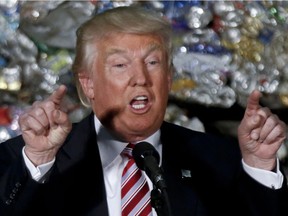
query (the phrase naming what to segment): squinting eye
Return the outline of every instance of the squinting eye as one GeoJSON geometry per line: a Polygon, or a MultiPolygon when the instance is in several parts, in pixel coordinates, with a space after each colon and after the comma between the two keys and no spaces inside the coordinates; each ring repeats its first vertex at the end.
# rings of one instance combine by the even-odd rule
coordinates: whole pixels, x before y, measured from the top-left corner
{"type": "Polygon", "coordinates": [[[158,61],[150,61],[149,63],[150,65],[154,65],[158,63],[158,61]]]}
{"type": "Polygon", "coordinates": [[[114,67],[121,68],[125,66],[125,64],[118,64],[114,65],[114,67]]]}

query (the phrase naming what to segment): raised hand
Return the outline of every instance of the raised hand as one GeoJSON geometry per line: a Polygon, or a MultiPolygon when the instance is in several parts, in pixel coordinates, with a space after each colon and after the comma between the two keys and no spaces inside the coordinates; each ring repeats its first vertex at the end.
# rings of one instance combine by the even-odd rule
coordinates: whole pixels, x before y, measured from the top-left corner
{"type": "Polygon", "coordinates": [[[238,138],[243,158],[246,163],[251,166],[254,167],[267,170],[273,170],[276,165],[277,150],[279,149],[286,137],[286,124],[278,118],[278,116],[272,113],[270,109],[260,106],[259,102],[261,95],[260,91],[254,90],[250,95],[247,102],[247,105],[244,116],[238,128],[238,138]]]}
{"type": "Polygon", "coordinates": [[[19,123],[25,143],[25,152],[28,157],[35,165],[39,165],[50,161],[54,158],[59,148],[60,148],[71,129],[71,123],[69,119],[68,114],[61,109],[61,103],[66,93],[66,87],[62,84],[57,90],[44,101],[38,101],[34,102],[32,106],[19,117],[19,123]]]}

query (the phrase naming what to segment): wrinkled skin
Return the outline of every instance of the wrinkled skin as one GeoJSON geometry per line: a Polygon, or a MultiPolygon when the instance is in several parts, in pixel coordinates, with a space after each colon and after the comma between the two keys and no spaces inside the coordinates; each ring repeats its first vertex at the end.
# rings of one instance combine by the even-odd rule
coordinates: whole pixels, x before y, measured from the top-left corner
{"type": "Polygon", "coordinates": [[[160,40],[156,36],[152,35],[114,34],[97,45],[98,52],[100,53],[95,60],[94,73],[84,73],[80,76],[80,80],[86,95],[90,98],[94,112],[103,124],[116,134],[119,138],[128,142],[135,142],[143,139],[149,136],[159,128],[163,121],[168,99],[168,95],[171,85],[171,73],[168,68],[167,60],[160,40]]]}
{"type": "Polygon", "coordinates": [[[283,143],[286,137],[286,126],[284,122],[280,120],[277,115],[271,113],[271,111],[267,108],[259,106],[259,100],[261,96],[260,91],[254,90],[248,98],[247,105],[244,116],[239,126],[238,131],[238,139],[239,141],[243,159],[250,166],[262,169],[269,170],[273,170],[276,165],[276,160],[277,152],[280,147],[283,143]]]}
{"type": "Polygon", "coordinates": [[[51,161],[55,156],[59,148],[60,148],[71,129],[71,123],[66,112],[66,110],[62,111],[61,108],[61,102],[64,98],[66,91],[66,86],[60,86],[52,95],[45,100],[41,102],[37,101],[33,103],[32,107],[24,112],[19,118],[19,124],[21,128],[22,134],[25,141],[25,152],[28,157],[35,166],[51,161]]]}

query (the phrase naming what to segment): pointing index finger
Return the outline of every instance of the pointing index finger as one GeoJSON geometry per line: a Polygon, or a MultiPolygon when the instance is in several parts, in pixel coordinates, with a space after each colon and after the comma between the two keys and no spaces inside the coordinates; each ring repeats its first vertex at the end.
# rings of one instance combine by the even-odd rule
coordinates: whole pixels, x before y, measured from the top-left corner
{"type": "Polygon", "coordinates": [[[259,101],[260,101],[260,97],[262,96],[261,92],[257,90],[253,90],[253,91],[249,96],[247,101],[246,112],[248,115],[251,114],[256,111],[260,108],[259,101]]]}
{"type": "Polygon", "coordinates": [[[57,88],[55,92],[53,92],[53,94],[49,97],[49,101],[50,99],[54,104],[59,105],[60,105],[60,104],[66,93],[66,91],[67,89],[65,85],[61,85],[58,89],[57,88]]]}

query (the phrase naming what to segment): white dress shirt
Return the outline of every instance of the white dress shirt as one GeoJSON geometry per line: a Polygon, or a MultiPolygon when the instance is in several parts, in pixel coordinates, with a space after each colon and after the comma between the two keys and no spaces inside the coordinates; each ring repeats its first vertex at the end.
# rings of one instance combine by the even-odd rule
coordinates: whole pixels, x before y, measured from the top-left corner
{"type": "MultiPolygon", "coordinates": [[[[97,140],[99,148],[102,164],[104,174],[104,178],[107,195],[107,204],[108,202],[109,215],[116,215],[121,216],[121,181],[122,171],[124,167],[128,161],[128,157],[122,157],[120,154],[128,143],[122,142],[115,139],[101,124],[95,115],[95,127],[97,135],[97,140]]],[[[249,175],[260,183],[268,187],[272,188],[277,189],[281,187],[283,182],[283,175],[279,169],[279,162],[277,159],[277,172],[273,172],[259,169],[248,166],[242,159],[242,162],[244,169],[249,175]]],[[[24,151],[25,146],[22,151],[23,155],[26,165],[30,172],[33,179],[37,181],[50,169],[55,161],[55,159],[48,163],[35,167],[27,157],[24,151]]],[[[160,130],[159,130],[151,136],[144,140],[142,140],[152,144],[156,149],[159,153],[161,159],[162,157],[162,146],[160,142],[160,130]]],[[[149,187],[152,191],[153,186],[151,180],[146,176],[149,187]]],[[[154,208],[153,209],[153,215],[156,215],[154,208]]],[[[143,170],[144,175],[146,175],[143,170]]]]}
{"type": "MultiPolygon", "coordinates": [[[[102,164],[104,173],[104,178],[107,195],[107,199],[109,211],[109,215],[116,215],[121,216],[121,184],[122,172],[125,166],[128,161],[128,157],[122,157],[121,153],[128,144],[129,143],[117,141],[101,124],[99,120],[95,116],[95,124],[97,136],[97,140],[101,157],[102,164]]],[[[161,159],[162,157],[162,145],[160,145],[160,131],[158,131],[151,136],[143,141],[145,141],[153,145],[159,153],[161,159]]],[[[145,172],[143,170],[142,172],[146,177],[150,190],[152,190],[153,186],[151,180],[147,177],[145,172]]],[[[153,215],[156,215],[155,211],[152,207],[153,215]]]]}

